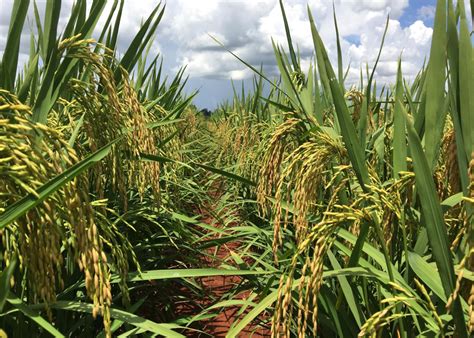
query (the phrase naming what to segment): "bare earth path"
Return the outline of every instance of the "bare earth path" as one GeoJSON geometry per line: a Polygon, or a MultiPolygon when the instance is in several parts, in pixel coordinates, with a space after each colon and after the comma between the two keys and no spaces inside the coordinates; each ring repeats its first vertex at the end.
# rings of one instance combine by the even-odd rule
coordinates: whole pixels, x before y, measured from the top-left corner
{"type": "MultiPolygon", "coordinates": [[[[242,318],[244,314],[239,316],[240,306],[227,307],[219,311],[218,315],[209,320],[205,321],[202,330],[208,335],[214,337],[225,337],[231,326],[235,321],[242,318]]],[[[213,276],[211,277],[201,278],[200,282],[206,294],[210,299],[214,298],[217,299],[229,292],[234,286],[242,282],[242,277],[238,276],[213,276]]],[[[219,247],[216,254],[215,247],[207,249],[207,255],[203,255],[201,261],[203,267],[213,267],[217,268],[220,264],[231,256],[231,252],[238,252],[241,244],[237,241],[232,241],[224,244],[219,247]]],[[[237,337],[270,337],[270,330],[255,323],[251,323],[237,337]]],[[[205,210],[198,210],[202,222],[212,225],[213,221],[213,217],[205,210]]],[[[236,298],[244,300],[249,296],[249,292],[242,292],[236,298]]],[[[211,197],[216,201],[219,197],[219,193],[210,193],[211,197]]],[[[196,337],[204,337],[205,335],[201,334],[196,337]]],[[[218,223],[213,225],[219,227],[218,223]]]]}

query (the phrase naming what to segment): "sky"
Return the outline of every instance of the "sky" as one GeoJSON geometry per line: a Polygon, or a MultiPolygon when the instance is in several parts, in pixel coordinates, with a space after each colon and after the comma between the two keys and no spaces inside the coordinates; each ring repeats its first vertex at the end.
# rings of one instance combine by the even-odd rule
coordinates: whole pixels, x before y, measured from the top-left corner
{"type": "MultiPolygon", "coordinates": [[[[231,78],[239,88],[242,80],[249,88],[253,75],[252,71],[219,46],[209,35],[213,36],[249,63],[258,67],[262,64],[267,75],[271,77],[278,74],[271,42],[272,38],[287,49],[284,27],[278,0],[167,0],[164,15],[150,53],[162,55],[165,72],[171,76],[181,67],[187,66],[186,73],[189,77],[186,91],[200,90],[195,102],[198,107],[213,109],[221,102],[232,97],[231,78]]],[[[398,58],[402,55],[402,70],[408,80],[416,75],[429,52],[436,1],[432,0],[334,0],[343,53],[344,69],[350,64],[347,83],[357,83],[361,67],[372,66],[378,52],[387,17],[390,16],[389,27],[381,57],[375,76],[378,83],[394,83],[398,58]]],[[[321,35],[332,60],[336,61],[336,38],[332,12],[333,0],[284,0],[285,7],[293,39],[300,51],[303,69],[308,69],[313,55],[313,47],[306,6],[310,7],[321,35]]],[[[142,21],[158,2],[149,0],[126,0],[118,44],[119,51],[124,51],[139,28],[142,21]]],[[[0,54],[4,46],[12,0],[0,0],[0,54]]],[[[73,1],[63,1],[61,16],[65,22],[73,1]]],[[[22,42],[27,45],[29,41],[26,33],[22,42]]],[[[44,6],[45,0],[37,0],[37,4],[44,6]]],[[[102,17],[105,22],[107,9],[102,17]]],[[[28,59],[25,53],[21,59],[28,59]]]]}

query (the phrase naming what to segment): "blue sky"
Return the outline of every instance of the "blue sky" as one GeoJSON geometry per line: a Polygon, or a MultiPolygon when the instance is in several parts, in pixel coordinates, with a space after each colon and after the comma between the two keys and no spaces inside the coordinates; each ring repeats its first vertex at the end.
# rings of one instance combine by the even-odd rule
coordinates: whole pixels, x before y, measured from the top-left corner
{"type": "Polygon", "coordinates": [[[416,20],[421,19],[428,26],[432,27],[433,23],[433,18],[432,14],[435,8],[436,4],[436,0],[418,0],[414,1],[409,1],[409,7],[404,12],[400,19],[401,24],[405,26],[409,25],[416,20]]]}
{"type": "MultiPolygon", "coordinates": [[[[232,97],[231,78],[239,87],[242,80],[249,86],[253,73],[218,46],[208,35],[213,35],[245,60],[258,67],[262,64],[267,75],[276,77],[277,73],[271,45],[271,37],[286,47],[286,40],[278,0],[168,0],[165,13],[151,52],[163,55],[165,71],[172,76],[180,67],[187,66],[187,73],[190,77],[187,90],[199,89],[200,93],[194,102],[201,108],[215,108],[218,103],[232,97]]],[[[343,49],[344,67],[350,66],[347,83],[355,83],[358,79],[361,67],[367,63],[371,66],[377,54],[387,15],[391,19],[381,59],[376,74],[378,83],[394,83],[398,56],[403,53],[402,70],[408,79],[415,76],[429,50],[436,0],[334,0],[343,49]]],[[[334,25],[332,17],[332,0],[284,0],[294,42],[298,44],[301,52],[303,68],[309,67],[313,52],[312,40],[306,13],[306,4],[310,7],[331,58],[335,61],[336,51],[334,25]]],[[[138,30],[142,19],[158,2],[150,0],[126,0],[118,45],[123,51],[138,30]]],[[[0,53],[4,46],[12,0],[2,0],[0,14],[0,53]]],[[[72,4],[71,0],[63,2],[61,17],[66,18],[72,4]]],[[[45,0],[38,0],[39,8],[44,8],[45,0]]],[[[28,46],[28,39],[25,35],[24,42],[28,46]]],[[[26,52],[21,59],[27,60],[26,52]]]]}

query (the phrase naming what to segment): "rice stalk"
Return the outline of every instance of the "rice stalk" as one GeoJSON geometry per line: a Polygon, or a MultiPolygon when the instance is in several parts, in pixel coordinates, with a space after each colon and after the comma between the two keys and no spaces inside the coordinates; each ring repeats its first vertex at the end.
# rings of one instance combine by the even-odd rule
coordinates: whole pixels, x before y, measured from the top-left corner
{"type": "MultiPolygon", "coordinates": [[[[110,335],[110,307],[112,298],[107,261],[88,194],[88,177],[80,176],[71,181],[61,190],[22,217],[1,230],[2,244],[4,252],[2,262],[3,267],[9,266],[12,255],[19,256],[20,269],[26,272],[32,302],[44,301],[47,305],[56,301],[56,291],[64,286],[62,275],[63,262],[62,247],[72,248],[77,262],[85,277],[85,283],[88,296],[94,301],[93,316],[101,315],[106,332],[110,335]]],[[[32,110],[27,106],[20,103],[11,93],[0,89],[0,152],[2,160],[0,164],[0,212],[4,211],[6,207],[27,194],[36,194],[34,190],[47,182],[78,161],[77,153],[63,140],[63,136],[56,130],[39,123],[31,122],[32,110]]],[[[51,317],[49,306],[47,310],[51,317]]]]}

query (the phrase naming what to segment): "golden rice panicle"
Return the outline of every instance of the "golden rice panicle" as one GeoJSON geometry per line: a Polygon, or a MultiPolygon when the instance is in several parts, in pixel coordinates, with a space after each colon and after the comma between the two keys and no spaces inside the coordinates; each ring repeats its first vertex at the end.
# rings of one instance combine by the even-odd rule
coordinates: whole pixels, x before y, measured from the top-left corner
{"type": "Polygon", "coordinates": [[[220,123],[217,127],[215,131],[215,136],[220,146],[220,151],[216,159],[216,165],[224,165],[227,163],[227,159],[228,155],[231,150],[232,146],[232,129],[229,122],[228,121],[220,123]]]}
{"type": "MultiPolygon", "coordinates": [[[[461,191],[462,189],[460,177],[460,169],[457,158],[457,148],[454,128],[452,126],[452,122],[449,118],[446,124],[445,133],[442,142],[440,161],[440,167],[437,171],[440,177],[435,177],[438,188],[444,190],[438,190],[441,199],[443,200],[461,191]],[[437,183],[442,180],[444,183],[444,187],[437,183]]],[[[451,244],[451,251],[455,251],[458,247],[467,230],[466,226],[467,222],[466,217],[466,211],[462,204],[458,204],[447,211],[445,218],[449,234],[455,236],[455,237],[451,244]]]]}
{"type": "MultiPolygon", "coordinates": [[[[355,124],[359,121],[363,104],[364,102],[365,94],[354,86],[344,94],[344,97],[352,102],[352,119],[355,124]]],[[[384,112],[382,108],[377,109],[378,115],[378,123],[376,123],[374,115],[374,111],[368,106],[367,118],[368,126],[367,133],[375,132],[374,131],[382,126],[384,122],[383,116],[384,112]]]]}
{"type": "Polygon", "coordinates": [[[285,122],[278,126],[269,139],[268,144],[265,150],[258,176],[259,178],[256,191],[257,195],[257,201],[264,215],[268,215],[268,204],[267,197],[271,197],[274,188],[279,179],[282,164],[286,151],[291,150],[293,135],[300,131],[299,125],[303,122],[299,119],[291,117],[286,120],[285,122]]]}
{"type": "MultiPolygon", "coordinates": [[[[274,208],[275,212],[274,217],[274,236],[273,251],[276,260],[277,251],[281,244],[281,224],[286,230],[290,221],[288,209],[283,208],[286,203],[292,203],[296,212],[292,219],[295,230],[296,242],[298,243],[305,238],[309,230],[308,217],[311,212],[315,211],[317,198],[322,191],[321,187],[327,186],[328,175],[327,171],[335,158],[343,158],[345,152],[340,142],[334,139],[325,133],[317,133],[312,140],[304,143],[294,150],[283,162],[284,169],[278,179],[275,196],[276,202],[274,208]]],[[[326,190],[332,193],[331,189],[326,190]]]]}
{"type": "Polygon", "coordinates": [[[93,73],[90,77],[90,83],[86,84],[77,81],[72,83],[72,88],[75,93],[76,102],[80,107],[80,111],[85,111],[84,128],[88,137],[90,147],[93,152],[121,136],[126,139],[113,146],[112,153],[103,164],[94,167],[94,182],[99,198],[103,198],[105,190],[108,186],[121,197],[126,210],[128,206],[126,192],[131,188],[136,188],[142,197],[146,189],[150,185],[158,203],[159,193],[160,164],[156,162],[139,160],[143,154],[157,155],[157,145],[159,141],[157,134],[148,126],[153,117],[139,101],[136,92],[129,82],[127,73],[111,55],[105,47],[98,45],[105,52],[101,53],[92,50],[89,39],[73,43],[72,55],[80,59],[90,66],[93,73]],[[121,80],[120,85],[115,81],[113,68],[117,68],[121,74],[121,80]]]}
{"type": "Polygon", "coordinates": [[[281,276],[274,316],[272,322],[272,336],[290,336],[290,328],[294,320],[298,324],[296,328],[298,337],[303,337],[307,336],[308,326],[312,323],[311,327],[314,333],[317,331],[317,326],[318,308],[317,299],[322,282],[323,266],[323,259],[333,240],[334,230],[337,222],[329,221],[321,221],[312,228],[310,233],[298,246],[298,248],[292,259],[290,267],[287,273],[281,276]],[[293,300],[293,285],[295,281],[295,272],[300,271],[299,275],[300,281],[298,288],[298,299],[296,303],[293,300]],[[298,259],[302,256],[306,258],[304,264],[301,266],[298,259]],[[298,310],[296,312],[297,318],[294,319],[295,312],[295,306],[298,310]]]}
{"type": "Polygon", "coordinates": [[[249,148],[245,149],[242,149],[239,156],[239,160],[242,164],[241,171],[242,176],[246,177],[250,177],[253,182],[258,182],[259,178],[258,175],[261,168],[260,155],[264,153],[266,144],[263,140],[265,139],[267,130],[271,129],[269,126],[263,123],[253,124],[249,131],[249,135],[247,143],[249,148]]]}
{"type": "Polygon", "coordinates": [[[305,78],[305,74],[302,71],[296,70],[290,74],[290,77],[292,81],[295,86],[295,88],[299,93],[305,86],[305,82],[306,82],[305,78]]]}
{"type": "Polygon", "coordinates": [[[451,195],[461,191],[460,173],[457,158],[457,147],[456,143],[455,132],[453,128],[450,128],[445,134],[443,138],[443,156],[445,164],[445,176],[447,179],[449,188],[449,192],[451,195]]]}
{"type": "MultiPolygon", "coordinates": [[[[147,150],[153,155],[162,155],[180,162],[183,160],[183,148],[185,147],[185,143],[182,137],[187,134],[179,131],[188,129],[186,127],[182,128],[178,124],[172,123],[174,124],[166,124],[153,129],[151,135],[156,142],[154,147],[147,150]],[[159,146],[163,141],[167,142],[163,146],[159,146]]],[[[165,166],[161,167],[155,162],[156,167],[151,167],[151,177],[157,177],[157,175],[166,175],[166,180],[176,182],[180,180],[180,174],[184,168],[177,163],[169,163],[165,166]],[[155,171],[154,176],[153,175],[153,171],[155,171]]],[[[149,108],[149,112],[145,112],[147,117],[147,123],[164,119],[171,114],[158,104],[156,104],[149,108]]],[[[151,186],[154,190],[155,198],[159,197],[156,193],[160,191],[163,188],[167,189],[167,185],[159,186],[153,184],[159,184],[159,180],[155,180],[155,182],[152,182],[151,186]]],[[[146,165],[151,163],[142,162],[142,164],[146,165]]]]}
{"type": "MultiPolygon", "coordinates": [[[[95,151],[124,134],[125,123],[123,111],[118,89],[115,83],[114,76],[111,66],[113,59],[107,54],[94,53],[91,49],[89,40],[77,40],[72,43],[64,44],[71,55],[81,60],[90,66],[91,73],[88,83],[77,81],[72,81],[71,86],[75,99],[73,103],[77,111],[84,115],[84,123],[83,127],[87,136],[90,151],[95,151]],[[100,95],[102,90],[107,95],[100,95]]],[[[99,199],[104,199],[106,189],[109,184],[111,189],[120,196],[124,204],[124,208],[127,209],[126,188],[126,177],[121,160],[125,149],[122,142],[113,146],[112,152],[103,162],[92,168],[92,181],[99,199]]]]}
{"type": "MultiPolygon", "coordinates": [[[[2,230],[2,247],[5,252],[1,264],[8,267],[13,252],[19,257],[20,269],[24,270],[33,296],[32,302],[42,300],[48,305],[56,300],[56,290],[64,287],[61,275],[63,264],[62,246],[72,246],[79,263],[80,268],[85,271],[87,291],[94,303],[95,310],[104,316],[104,327],[109,333],[110,323],[109,309],[111,301],[108,267],[102,259],[97,259],[99,254],[104,257],[100,236],[97,232],[94,216],[87,193],[88,183],[85,177],[79,176],[69,182],[61,189],[11,224],[2,230]],[[91,280],[97,281],[93,286],[91,280]]],[[[8,92],[0,90],[0,182],[0,212],[27,194],[37,195],[36,190],[79,160],[75,152],[64,140],[58,131],[41,124],[30,121],[31,113],[29,107],[20,104],[16,98],[8,92]]]]}
{"type": "Polygon", "coordinates": [[[305,295],[304,307],[305,319],[305,325],[300,328],[300,337],[304,337],[304,333],[306,332],[306,323],[311,319],[313,326],[313,332],[317,332],[318,307],[317,298],[322,284],[323,268],[324,266],[323,261],[327,251],[331,244],[332,238],[332,233],[324,233],[329,229],[329,225],[328,228],[323,228],[323,233],[321,237],[316,240],[316,244],[313,250],[313,257],[308,273],[307,291],[305,295]],[[309,317],[310,313],[312,317],[309,317]]]}
{"type": "MultiPolygon", "coordinates": [[[[14,96],[1,89],[0,94],[0,172],[0,211],[18,199],[30,193],[36,195],[36,189],[51,178],[52,173],[59,173],[62,169],[62,162],[68,155],[60,152],[63,145],[56,132],[42,125],[38,126],[29,121],[31,114],[30,108],[21,104],[14,96]],[[35,135],[44,135],[40,141],[35,140],[35,135]]],[[[41,206],[32,210],[12,224],[8,225],[2,232],[2,242],[4,253],[3,265],[8,266],[13,252],[19,256],[21,268],[27,268],[31,288],[36,297],[48,303],[55,301],[55,289],[62,284],[61,276],[62,256],[60,251],[61,245],[61,231],[55,222],[63,216],[58,213],[58,206],[71,203],[60,193],[43,202],[41,206]]]]}
{"type": "MultiPolygon", "coordinates": [[[[258,126],[249,124],[251,123],[247,120],[245,120],[238,128],[235,136],[235,140],[233,148],[234,158],[235,163],[237,163],[237,167],[244,170],[250,165],[256,161],[257,150],[256,148],[260,142],[258,136],[258,126]]],[[[249,175],[251,176],[252,171],[249,171],[249,175]]]]}
{"type": "Polygon", "coordinates": [[[347,175],[348,165],[336,170],[336,174],[329,175],[332,161],[336,158],[343,160],[345,156],[345,152],[339,141],[324,133],[318,132],[308,141],[298,147],[282,160],[283,169],[278,179],[275,196],[274,235],[273,249],[275,260],[282,240],[281,225],[286,228],[294,224],[295,242],[298,249],[294,255],[288,272],[281,277],[275,313],[272,323],[272,331],[274,336],[281,335],[288,335],[296,307],[297,336],[303,338],[307,335],[309,324],[314,332],[317,332],[318,303],[317,299],[322,282],[323,266],[324,258],[334,238],[334,231],[336,227],[346,221],[346,214],[331,212],[338,204],[338,192],[347,183],[343,177],[347,175]],[[295,271],[299,271],[300,283],[298,289],[298,302],[294,304],[292,293],[295,271]],[[324,209],[314,203],[321,192],[329,195],[329,202],[324,209]],[[287,202],[293,204],[295,215],[290,223],[289,214],[284,206],[287,202]],[[324,216],[316,223],[311,225],[308,219],[311,214],[324,216]],[[300,263],[299,257],[306,257],[304,264],[300,263]]]}
{"type": "Polygon", "coordinates": [[[462,283],[464,275],[464,268],[465,268],[469,258],[470,254],[469,252],[467,255],[465,255],[459,264],[458,268],[459,272],[456,281],[454,290],[448,298],[446,305],[446,309],[449,311],[447,312],[451,311],[452,306],[454,302],[459,296],[461,292],[462,283]]]}
{"type": "MultiPolygon", "coordinates": [[[[306,227],[296,241],[297,249],[288,272],[281,277],[272,328],[274,336],[287,334],[292,322],[297,324],[295,329],[298,337],[306,337],[310,327],[313,332],[317,332],[318,314],[317,298],[322,284],[322,279],[325,256],[335,238],[335,230],[342,226],[351,228],[351,224],[357,224],[361,222],[372,221],[372,214],[376,213],[380,219],[386,219],[399,218],[402,203],[400,193],[405,187],[409,186],[413,179],[413,175],[404,175],[390,186],[382,188],[380,183],[373,172],[371,176],[371,181],[377,184],[367,186],[368,191],[363,193],[359,191],[358,198],[348,203],[340,205],[339,192],[346,186],[348,177],[354,174],[349,166],[339,166],[330,179],[324,179],[328,168],[313,172],[314,175],[318,174],[322,183],[321,190],[330,195],[324,209],[316,205],[312,205],[310,209],[306,209],[305,205],[297,203],[297,191],[302,184],[288,183],[287,189],[294,192],[291,201],[297,213],[306,213],[306,227]],[[295,271],[299,271],[298,300],[293,302],[293,286],[295,278],[295,271]],[[322,218],[317,222],[312,224],[307,221],[309,215],[318,215],[322,218]],[[367,201],[377,202],[367,210],[367,201]],[[398,196],[394,201],[393,195],[398,196]],[[306,257],[302,262],[301,257],[306,257]]],[[[330,139],[323,135],[318,135],[311,146],[304,144],[293,152],[288,158],[281,180],[286,175],[286,182],[304,180],[304,174],[311,171],[310,165],[305,163],[307,157],[311,159],[310,164],[317,169],[322,162],[326,166],[331,166],[331,158],[325,155],[327,150],[332,156],[339,153],[340,161],[344,162],[345,153],[339,150],[338,142],[330,139]],[[318,160],[310,156],[320,156],[318,160]]],[[[379,313],[368,322],[363,333],[372,334],[395,318],[387,308],[385,312],[379,313]]],[[[317,176],[312,176],[311,181],[319,180],[317,176]]],[[[283,209],[281,204],[278,209],[283,209]]]]}
{"type": "MultiPolygon", "coordinates": [[[[378,183],[373,185],[368,186],[370,193],[363,197],[374,201],[377,212],[380,216],[383,233],[388,249],[391,249],[392,236],[396,231],[394,228],[395,226],[406,227],[406,223],[401,221],[402,216],[404,201],[407,197],[407,187],[413,186],[414,180],[414,174],[408,172],[400,173],[400,177],[392,182],[391,184],[383,185],[379,182],[375,172],[371,172],[370,176],[372,181],[378,183]]],[[[405,229],[401,231],[407,231],[405,229]]]]}
{"type": "Polygon", "coordinates": [[[84,274],[87,293],[94,305],[92,314],[94,318],[100,314],[103,318],[104,329],[109,337],[110,335],[110,308],[112,300],[110,281],[110,274],[107,262],[107,258],[103,248],[103,242],[94,215],[95,213],[91,205],[86,189],[87,179],[80,176],[78,181],[73,183],[73,189],[70,193],[70,197],[77,203],[82,203],[81,207],[67,210],[70,221],[74,228],[74,242],[77,255],[78,266],[84,274]]]}
{"type": "Polygon", "coordinates": [[[360,91],[358,90],[354,87],[353,87],[344,94],[345,98],[351,100],[353,105],[352,118],[353,121],[356,122],[359,120],[360,116],[360,112],[364,98],[364,94],[360,91]]]}
{"type": "Polygon", "coordinates": [[[271,329],[272,337],[290,336],[289,332],[290,328],[290,323],[292,322],[293,316],[292,288],[294,280],[294,276],[296,263],[295,264],[296,258],[294,255],[289,271],[287,275],[283,274],[280,278],[278,292],[278,296],[272,321],[272,325],[271,329]]]}
{"type": "Polygon", "coordinates": [[[427,304],[428,309],[430,310],[438,325],[440,329],[441,333],[443,329],[443,323],[440,317],[437,312],[437,310],[435,306],[432,301],[431,297],[430,297],[428,292],[422,283],[418,281],[415,277],[414,281],[417,288],[421,293],[421,294],[424,298],[427,304]]]}
{"type": "MultiPolygon", "coordinates": [[[[132,153],[135,158],[141,158],[142,154],[146,154],[157,155],[157,140],[152,129],[148,128],[147,125],[151,120],[151,116],[147,114],[146,110],[139,102],[136,91],[132,88],[128,80],[129,77],[125,70],[121,69],[123,82],[123,96],[125,107],[129,107],[128,118],[125,122],[131,132],[127,134],[127,140],[128,150],[132,153]]],[[[156,201],[159,199],[160,185],[160,166],[158,162],[152,161],[141,162],[139,161],[130,161],[129,179],[130,183],[138,188],[139,193],[143,198],[147,186],[151,185],[156,201]]]]}
{"type": "Polygon", "coordinates": [[[390,315],[390,314],[397,304],[397,302],[394,302],[381,310],[373,314],[363,325],[357,337],[366,337],[368,336],[373,337],[377,337],[377,331],[384,326],[388,324],[392,321],[400,317],[402,314],[394,315],[390,315]]]}

